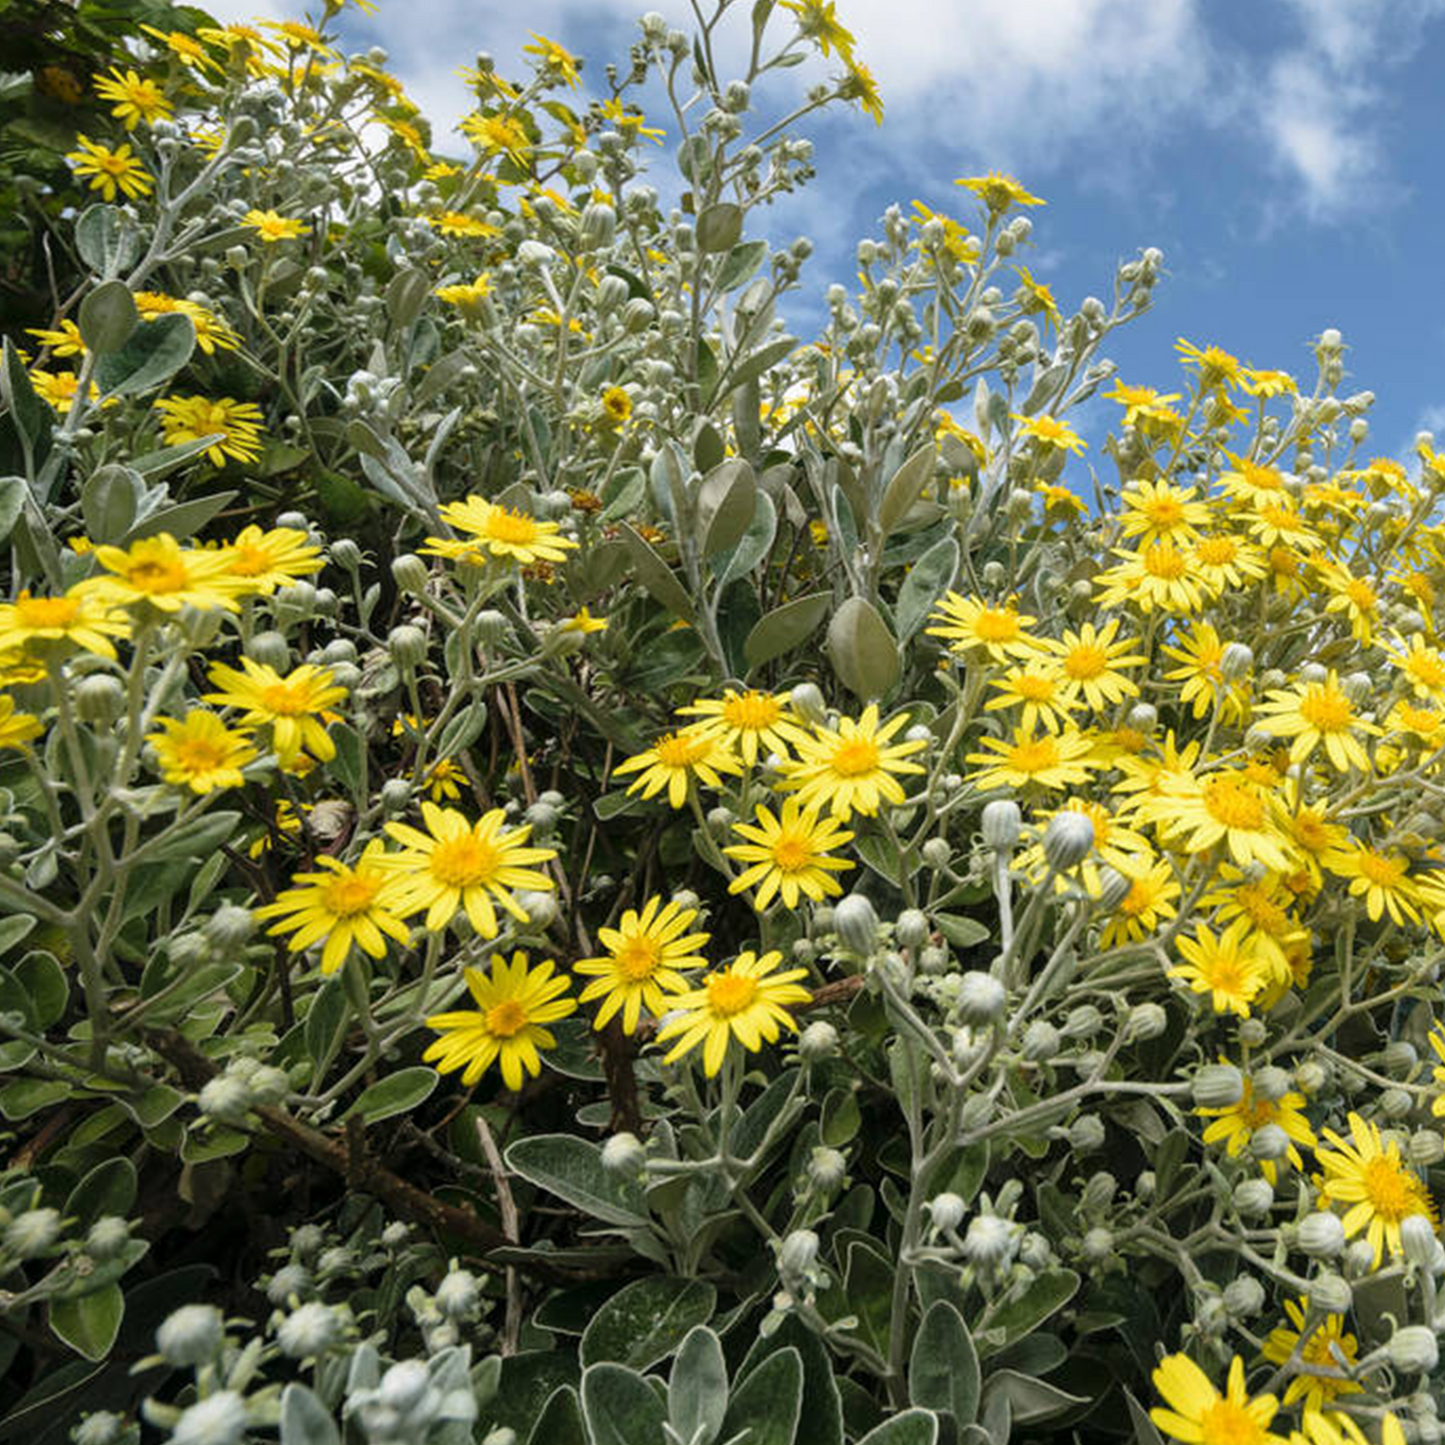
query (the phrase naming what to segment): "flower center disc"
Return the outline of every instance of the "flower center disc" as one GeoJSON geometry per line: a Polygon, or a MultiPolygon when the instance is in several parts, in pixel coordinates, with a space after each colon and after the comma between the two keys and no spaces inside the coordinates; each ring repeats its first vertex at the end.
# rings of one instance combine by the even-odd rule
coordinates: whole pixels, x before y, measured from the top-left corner
{"type": "Polygon", "coordinates": [[[706,982],[709,1003],[713,1012],[725,1016],[732,1016],[747,1009],[753,1002],[757,994],[757,985],[754,979],[745,975],[717,974],[708,978],[706,982]]]}
{"type": "Polygon", "coordinates": [[[725,701],[721,714],[727,723],[740,729],[758,731],[769,727],[778,720],[780,709],[776,700],[769,696],[754,691],[725,701]]]}
{"type": "Polygon", "coordinates": [[[80,604],[75,599],[64,597],[21,597],[15,604],[18,615],[25,626],[36,628],[62,628],[74,622],[80,611],[80,604]]]}
{"type": "Polygon", "coordinates": [[[634,937],[626,940],[615,955],[617,971],[630,982],[643,982],[651,977],[660,961],[657,943],[647,937],[634,937]]]}
{"type": "Polygon", "coordinates": [[[370,878],[353,876],[339,876],[325,885],[323,899],[326,910],[339,918],[347,918],[363,912],[369,907],[377,891],[378,883],[370,878]]]}
{"type": "Polygon", "coordinates": [[[437,881],[445,886],[463,889],[487,883],[497,870],[498,858],[495,848],[470,834],[440,842],[431,853],[430,872],[437,881]]]}
{"type": "Polygon", "coordinates": [[[784,835],[774,845],[772,854],[774,863],[782,872],[795,872],[805,868],[811,863],[813,852],[806,840],[797,837],[784,835]]]}
{"type": "Polygon", "coordinates": [[[878,767],[879,755],[877,747],[872,741],[865,739],[854,739],[840,745],[832,755],[831,766],[833,772],[844,777],[853,777],[868,773],[878,767]]]}
{"type": "Polygon", "coordinates": [[[538,534],[537,527],[532,519],[518,512],[498,509],[487,518],[486,534],[490,539],[509,544],[526,544],[535,540],[538,534]]]}
{"type": "Polygon", "coordinates": [[[511,1038],[525,1028],[528,1022],[526,1010],[518,1001],[509,998],[486,1011],[485,1019],[488,1032],[497,1037],[511,1038]]]}
{"type": "Polygon", "coordinates": [[[262,692],[261,697],[264,707],[272,713],[281,716],[297,716],[308,712],[310,700],[306,689],[297,685],[285,683],[278,683],[266,687],[262,692]]]}
{"type": "Polygon", "coordinates": [[[1226,827],[1250,830],[1257,829],[1263,824],[1265,811],[1263,801],[1246,790],[1232,779],[1220,778],[1205,785],[1203,796],[1205,807],[1214,819],[1226,827]]]}

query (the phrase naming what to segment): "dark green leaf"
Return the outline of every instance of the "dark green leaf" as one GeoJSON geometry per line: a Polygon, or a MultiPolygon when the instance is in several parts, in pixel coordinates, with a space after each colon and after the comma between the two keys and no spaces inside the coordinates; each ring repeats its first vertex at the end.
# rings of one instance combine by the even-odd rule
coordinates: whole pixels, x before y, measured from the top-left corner
{"type": "Polygon", "coordinates": [[[1001,1393],[1008,1397],[1012,1421],[1022,1424],[1036,1422],[1088,1402],[1088,1397],[1074,1395],[1044,1381],[1012,1370],[1004,1369],[991,1372],[986,1389],[990,1399],[1001,1393]]]}
{"type": "MultiPolygon", "coordinates": [[[[804,1371],[800,1354],[795,1348],[787,1347],[770,1352],[747,1376],[734,1391],[727,1410],[722,1433],[724,1439],[732,1438],[747,1429],[749,1445],[793,1445],[797,1432],[802,1408],[804,1371]]],[[[804,1438],[811,1445],[812,1435],[804,1438]]]]}
{"type": "Polygon", "coordinates": [[[52,1301],[49,1311],[50,1327],[59,1338],[87,1360],[98,1361],[107,1355],[118,1335],[125,1308],[124,1295],[119,1285],[112,1282],[97,1290],[77,1297],[52,1301]]]}
{"type": "Polygon", "coordinates": [[[647,1213],[640,1182],[621,1178],[603,1168],[600,1148],[586,1140],[570,1135],[541,1135],[515,1141],[506,1152],[507,1165],[519,1174],[597,1219],[622,1227],[647,1224],[647,1213]]]}
{"type": "Polygon", "coordinates": [[[668,1417],[672,1428],[683,1441],[693,1441],[700,1431],[706,1445],[716,1439],[725,1419],[729,1395],[727,1368],[720,1341],[711,1329],[700,1324],[689,1332],[680,1346],[670,1374],[668,1390],[668,1417]]]}
{"type": "Polygon", "coordinates": [[[661,1445],[666,1410],[660,1397],[640,1374],[623,1366],[611,1363],[600,1363],[587,1368],[582,1376],[581,1396],[584,1416],[593,1445],[661,1445]]]}
{"type": "Polygon", "coordinates": [[[816,592],[793,600],[774,609],[761,618],[749,633],[744,645],[744,655],[750,668],[755,669],[800,645],[816,630],[832,603],[832,593],[816,592]]]}
{"type": "Polygon", "coordinates": [[[1029,1283],[1022,1295],[990,1313],[985,1320],[989,1331],[1003,1330],[1005,1343],[1010,1343],[1030,1333],[1067,1304],[1079,1289],[1080,1277],[1074,1271],[1066,1269],[1050,1269],[1041,1272],[1029,1283]]]}
{"type": "Polygon", "coordinates": [[[553,1393],[547,1400],[536,1420],[528,1437],[528,1445],[590,1445],[585,1428],[578,1391],[570,1385],[564,1385],[553,1393]]]}
{"type": "Polygon", "coordinates": [[[938,1420],[930,1410],[909,1409],[894,1416],[862,1438],[857,1445],[937,1445],[938,1433],[938,1420]]]}
{"type": "Polygon", "coordinates": [[[136,1199],[138,1184],[136,1168],[127,1157],[118,1155],[102,1162],[89,1171],[71,1193],[65,1204],[63,1214],[76,1220],[78,1230],[83,1230],[102,1216],[111,1215],[124,1217],[128,1215],[136,1199]]]}
{"type": "Polygon", "coordinates": [[[195,344],[195,327],[189,316],[168,312],[137,328],[127,343],[118,350],[98,358],[94,374],[96,383],[102,394],[111,396],[134,395],[161,385],[190,360],[195,344]]]}
{"type": "Polygon", "coordinates": [[[119,279],[104,281],[88,293],[81,302],[78,315],[79,330],[88,349],[102,356],[119,352],[131,337],[139,323],[139,314],[129,287],[119,279]]]}
{"type": "Polygon", "coordinates": [[[396,1071],[364,1090],[343,1118],[356,1113],[369,1125],[416,1108],[428,1098],[439,1084],[439,1074],[429,1066],[417,1065],[396,1071]]]}
{"type": "Polygon", "coordinates": [[[660,1276],[640,1279],[624,1287],[600,1308],[582,1336],[579,1358],[584,1367],[609,1360],[643,1370],[672,1354],[694,1327],[708,1322],[716,1305],[715,1287],[700,1281],[660,1276]]]}
{"type": "Polygon", "coordinates": [[[692,621],[695,616],[693,602],[686,589],[659,553],[630,526],[624,523],[621,530],[621,537],[628,550],[634,576],[649,594],[664,607],[688,621],[692,621]]]}
{"type": "Polygon", "coordinates": [[[913,1342],[909,1368],[909,1397],[913,1404],[937,1411],[949,1410],[959,1425],[971,1423],[976,1416],[981,1390],[981,1373],[977,1352],[962,1316],[952,1304],[940,1301],[928,1307],[913,1342]]]}
{"type": "Polygon", "coordinates": [[[841,681],[863,701],[879,699],[894,686],[902,672],[898,646],[881,615],[868,600],[856,596],[847,599],[833,616],[828,628],[828,649],[836,672],[841,681]]]}

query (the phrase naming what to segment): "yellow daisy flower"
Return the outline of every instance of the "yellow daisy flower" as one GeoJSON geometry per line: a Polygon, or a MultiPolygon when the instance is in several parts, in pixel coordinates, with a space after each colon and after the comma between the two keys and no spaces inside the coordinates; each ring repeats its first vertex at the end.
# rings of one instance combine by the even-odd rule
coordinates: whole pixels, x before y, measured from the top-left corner
{"type": "Polygon", "coordinates": [[[1065,679],[1066,695],[1072,700],[1080,698],[1096,713],[1139,693],[1138,685],[1121,670],[1138,667],[1147,660],[1143,654],[1129,650],[1135,646],[1134,639],[1116,639],[1120,622],[1112,619],[1097,631],[1091,622],[1085,622],[1077,632],[1066,629],[1061,639],[1046,639],[1042,645],[1057,657],[1059,667],[1065,679]]]}
{"type": "Polygon", "coordinates": [[[1018,725],[1024,733],[1033,733],[1041,724],[1047,732],[1056,733],[1071,721],[1071,713],[1078,704],[1077,694],[1071,691],[1056,659],[1041,655],[1033,660],[1014,666],[1000,678],[990,678],[990,685],[998,689],[1000,695],[985,702],[985,711],[1021,707],[1018,725]]]}
{"type": "MultiPolygon", "coordinates": [[[[576,542],[559,535],[560,523],[539,521],[519,511],[497,506],[473,494],[464,501],[445,504],[440,509],[441,518],[455,530],[475,540],[467,543],[474,551],[527,566],[540,561],[559,563],[566,560],[566,551],[578,547],[576,542]]],[[[445,544],[449,539],[427,538],[429,545],[445,544]]]]}
{"type": "Polygon", "coordinates": [[[1237,1354],[1231,1359],[1226,1390],[1223,1396],[1196,1363],[1186,1355],[1179,1353],[1165,1357],[1151,1374],[1154,1385],[1167,1404],[1150,1410],[1150,1420],[1169,1436],[1188,1445],[1288,1445],[1284,1437],[1270,1432],[1268,1428],[1279,1408],[1275,1395],[1249,1396],[1246,1390],[1243,1361],[1237,1354]]]}
{"type": "Polygon", "coordinates": [[[271,667],[246,656],[240,658],[242,671],[220,664],[213,664],[208,675],[219,691],[203,695],[206,701],[243,710],[242,723],[251,727],[270,725],[273,747],[283,767],[293,765],[305,751],[322,763],[335,757],[335,746],[324,725],[325,713],[347,697],[347,689],[335,683],[331,669],[310,664],[299,665],[284,677],[271,667]]]}
{"type": "Polygon", "coordinates": [[[323,564],[319,547],[310,544],[306,533],[297,528],[273,528],[267,531],[254,524],[245,528],[224,550],[231,574],[246,581],[249,587],[262,595],[270,595],[277,589],[320,570],[323,564]]]}
{"type": "Polygon", "coordinates": [[[158,399],[154,405],[161,413],[161,424],[166,444],[175,445],[212,436],[219,438],[203,452],[213,465],[221,468],[229,458],[244,462],[257,460],[261,454],[262,412],[254,402],[239,402],[227,397],[212,399],[197,395],[187,396],[173,395],[158,399]]]}
{"type": "Polygon", "coordinates": [[[1158,931],[1161,924],[1177,915],[1176,903],[1182,891],[1169,861],[1157,859],[1153,854],[1140,854],[1113,866],[1130,882],[1130,889],[1109,919],[1101,933],[1100,942],[1104,948],[1118,947],[1131,942],[1138,942],[1158,931]]]}
{"type": "Polygon", "coordinates": [[[1019,435],[1049,451],[1062,451],[1080,454],[1087,449],[1087,444],[1073,430],[1067,422],[1048,415],[1029,417],[1013,413],[1013,419],[1019,423],[1019,435]]]}
{"type": "Polygon", "coordinates": [[[891,739],[907,725],[909,715],[901,712],[880,727],[878,706],[871,703],[857,720],[841,716],[836,730],[819,728],[795,743],[799,759],[784,766],[780,789],[796,792],[800,805],[827,805],[833,817],[845,822],[855,811],[865,816],[875,816],[883,802],[898,804],[905,800],[905,792],[896,775],[925,773],[924,767],[906,760],[910,755],[928,747],[925,739],[893,743],[891,739]]]}
{"type": "MultiPolygon", "coordinates": [[[[1264,1098],[1256,1093],[1252,1079],[1245,1075],[1242,1097],[1235,1104],[1219,1107],[1199,1107],[1194,1110],[1195,1116],[1211,1120],[1202,1133],[1203,1142],[1208,1145],[1223,1142],[1228,1158],[1240,1158],[1256,1132],[1268,1125],[1275,1125],[1282,1129],[1290,1141],[1285,1155],[1297,1171],[1304,1167],[1298,1146],[1313,1149],[1317,1141],[1314,1132],[1302,1111],[1307,1102],[1303,1094],[1291,1091],[1274,1100],[1264,1098]]],[[[1274,1160],[1262,1160],[1259,1165],[1264,1176],[1272,1186],[1277,1182],[1278,1169],[1274,1160]]]]}
{"type": "Polygon", "coordinates": [[[1198,854],[1223,843],[1232,859],[1243,868],[1257,862],[1270,871],[1281,873],[1289,871],[1290,858],[1281,829],[1279,802],[1271,791],[1236,770],[1214,772],[1202,778],[1175,775],[1160,791],[1145,798],[1140,805],[1142,820],[1156,824],[1187,853],[1198,854]]]}
{"type": "Polygon", "coordinates": [[[800,895],[820,903],[825,896],[839,896],[843,890],[831,873],[854,868],[853,861],[827,856],[853,839],[854,833],[840,830],[835,818],[819,821],[817,805],[804,808],[797,798],[788,798],[782,804],[780,817],[764,804],[756,807],[756,824],[733,823],[733,831],[750,841],[723,848],[725,855],[751,865],[729,885],[729,893],[738,893],[759,884],[754,907],[763,912],[778,895],[786,908],[796,909],[800,895]]]}
{"type": "Polygon", "coordinates": [[[1401,1159],[1398,1144],[1383,1145],[1378,1127],[1352,1111],[1347,1117],[1351,1138],[1347,1141],[1332,1129],[1323,1130],[1323,1138],[1333,1148],[1319,1150],[1316,1157],[1323,1170],[1318,1206],[1323,1209],[1339,1204],[1348,1205],[1343,1221],[1347,1239],[1363,1232],[1374,1251],[1375,1267],[1379,1266],[1387,1249],[1392,1256],[1401,1253],[1400,1224],[1411,1215],[1423,1215],[1435,1226],[1438,1218],[1428,1189],[1401,1159]]]}
{"type": "Polygon", "coordinates": [[[105,202],[114,202],[118,194],[126,198],[135,199],[150,195],[153,189],[153,178],[127,142],[111,149],[79,133],[76,137],[77,150],[66,154],[65,159],[72,162],[77,179],[87,179],[91,190],[100,192],[105,202]]]}
{"type": "Polygon", "coordinates": [[[616,929],[601,926],[596,933],[607,954],[580,960],[573,966],[574,973],[595,979],[584,988],[578,999],[584,1004],[602,998],[593,1026],[600,1031],[620,1009],[624,1033],[634,1034],[644,1005],[653,1017],[661,1017],[690,986],[682,971],[707,965],[705,957],[697,952],[712,936],[705,932],[686,933],[699,912],[672,901],[663,906],[660,896],[652,896],[640,911],[626,909],[616,929]]]}
{"type": "Polygon", "coordinates": [[[1185,542],[1210,523],[1210,510],[1208,504],[1197,499],[1197,488],[1179,487],[1166,480],[1146,480],[1132,482],[1120,495],[1120,523],[1122,536],[1149,542],[1166,537],[1185,542]]]}
{"type": "Polygon", "coordinates": [[[1097,600],[1106,608],[1132,603],[1146,614],[1156,610],[1186,613],[1200,610],[1203,600],[1203,592],[1198,578],[1193,571],[1189,552],[1167,537],[1150,543],[1137,552],[1116,548],[1114,553],[1124,559],[1121,563],[1098,574],[1094,582],[1102,589],[1097,600]]]}
{"type": "Polygon", "coordinates": [[[1394,924],[1401,927],[1421,921],[1417,905],[1421,902],[1418,885],[1409,875],[1410,860],[1403,853],[1370,846],[1352,838],[1345,847],[1327,853],[1321,861],[1326,869],[1338,877],[1350,879],[1349,896],[1365,898],[1367,916],[1377,922],[1386,912],[1394,924]]]}
{"type": "Polygon", "coordinates": [[[966,598],[950,590],[938,605],[939,610],[929,618],[944,625],[925,629],[927,633],[950,641],[952,651],[964,655],[980,649],[993,661],[1003,663],[1012,658],[1026,658],[1037,649],[1038,642],[1025,631],[1037,620],[1033,617],[1019,614],[1011,602],[1003,605],[990,604],[975,596],[966,598]]]}
{"type": "Polygon", "coordinates": [[[621,386],[615,385],[604,390],[601,401],[603,412],[615,426],[619,427],[626,423],[632,413],[632,400],[628,392],[621,386]]]}
{"type": "Polygon", "coordinates": [[[401,875],[390,905],[402,918],[426,910],[425,924],[429,931],[438,932],[463,908],[477,934],[490,939],[499,933],[494,901],[520,923],[530,922],[527,914],[512,896],[512,890],[548,891],[555,885],[547,874],[532,866],[555,858],[555,850],[526,846],[532,827],[504,830],[505,812],[500,808],[491,810],[473,824],[458,810],[444,809],[428,801],[420,805],[426,833],[399,821],[385,824],[386,833],[403,846],[403,851],[384,855],[385,865],[401,875]]]}
{"type": "Polygon", "coordinates": [[[56,357],[83,356],[88,352],[77,324],[66,317],[60,321],[58,329],[26,328],[27,334],[34,336],[56,357]]]}
{"type": "Polygon", "coordinates": [[[239,610],[235,597],[244,587],[229,571],[225,556],[220,551],[182,548],[171,534],[163,533],[138,540],[127,549],[110,546],[96,546],[93,556],[112,575],[90,578],[71,589],[73,594],[92,595],[121,606],[144,601],[166,612],[177,612],[186,605],[204,609],[220,607],[232,611],[239,610]]]}
{"type": "Polygon", "coordinates": [[[555,1036],[544,1026],[571,1015],[579,1005],[576,997],[563,997],[572,982],[566,974],[554,975],[555,962],[548,959],[529,969],[527,953],[515,951],[510,964],[499,954],[492,954],[489,974],[475,968],[464,969],[465,981],[478,1009],[445,1012],[428,1017],[425,1024],[443,1035],[423,1052],[423,1060],[434,1064],[440,1074],[463,1069],[461,1083],[468,1088],[477,1083],[493,1062],[498,1062],[506,1088],[519,1091],[526,1075],[537,1077],[541,1071],[540,1051],[555,1048],[555,1036]]]}
{"type": "Polygon", "coordinates": [[[241,224],[254,230],[261,241],[268,245],[302,237],[310,234],[311,228],[300,219],[284,217],[269,209],[264,211],[252,208],[243,216],[241,224]]]}
{"type": "Polygon", "coordinates": [[[970,191],[982,200],[990,212],[1001,215],[1014,205],[1045,205],[1045,201],[1031,194],[1011,176],[993,171],[982,177],[958,178],[954,183],[970,191]]]}
{"type": "Polygon", "coordinates": [[[809,736],[794,713],[787,694],[771,694],[752,689],[740,693],[728,687],[722,699],[701,699],[676,710],[679,715],[703,719],[693,728],[715,734],[732,750],[738,752],[747,766],[755,766],[761,747],[784,758],[790,756],[792,747],[809,736]]]}
{"type": "Polygon", "coordinates": [[[1270,689],[1266,701],[1255,706],[1258,727],[1275,736],[1291,738],[1290,761],[1295,764],[1304,763],[1321,743],[1332,766],[1342,774],[1353,768],[1366,773],[1371,763],[1359,735],[1380,735],[1380,727],[1359,717],[1351,701],[1340,686],[1337,674],[1331,669],[1325,681],[1302,683],[1291,689],[1270,689]]]}
{"type": "Polygon", "coordinates": [[[16,748],[41,735],[43,730],[39,719],[34,715],[16,710],[14,699],[5,695],[0,695],[0,749],[16,748]]]}
{"type": "Polygon", "coordinates": [[[1012,741],[985,736],[980,738],[982,746],[993,751],[968,754],[965,761],[979,765],[968,778],[981,791],[996,789],[1022,789],[1032,784],[1051,790],[1086,784],[1097,763],[1092,756],[1091,744],[1084,735],[1072,729],[1057,735],[1046,733],[1041,736],[1016,728],[1012,741]]]}
{"type": "Polygon", "coordinates": [[[128,618],[106,599],[74,589],[62,596],[33,596],[27,589],[21,591],[15,602],[0,604],[0,650],[29,647],[33,652],[35,643],[67,643],[114,661],[116,654],[112,639],[129,637],[130,629],[128,618]]]}
{"type": "Polygon", "coordinates": [[[1181,337],[1175,343],[1183,364],[1193,366],[1197,369],[1201,390],[1236,384],[1242,379],[1243,367],[1237,358],[1215,346],[1202,349],[1181,337]]]}
{"type": "Polygon", "coordinates": [[[1356,1338],[1345,1331],[1345,1317],[1341,1314],[1329,1313],[1305,1334],[1309,1305],[1308,1296],[1301,1296],[1298,1301],[1286,1300],[1283,1307],[1292,1327],[1277,1325],[1266,1339],[1261,1351],[1263,1358],[1277,1366],[1297,1357],[1301,1367],[1287,1385],[1284,1402],[1287,1406],[1303,1399],[1306,1414],[1321,1410],[1340,1396],[1363,1393],[1363,1386],[1351,1380],[1339,1378],[1339,1371],[1358,1364],[1358,1346],[1356,1338]],[[1309,1366],[1318,1367],[1321,1373],[1310,1371],[1309,1366]]]}
{"type": "Polygon", "coordinates": [[[694,776],[714,789],[722,786],[721,773],[739,775],[743,769],[718,734],[696,726],[663,735],[649,749],[628,759],[614,770],[614,776],[639,771],[641,775],[626,789],[629,794],[640,790],[644,799],[650,799],[666,787],[670,806],[678,810],[686,805],[689,786],[694,776]]]}
{"type": "Polygon", "coordinates": [[[97,94],[104,100],[114,102],[111,114],[122,123],[126,131],[133,131],[142,120],[149,125],[172,116],[174,108],[157,82],[140,76],[134,69],[122,70],[114,65],[108,75],[95,77],[93,83],[97,94]]]}
{"type": "Polygon", "coordinates": [[[1186,983],[1195,994],[1210,994],[1215,1014],[1231,1011],[1243,1019],[1250,1016],[1250,1004],[1268,981],[1267,971],[1249,937],[1249,919],[1239,918],[1217,936],[1203,923],[1197,926],[1193,937],[1178,937],[1176,946],[1187,962],[1168,970],[1169,975],[1186,983]]]}
{"type": "Polygon", "coordinates": [[[324,939],[320,964],[323,975],[340,970],[355,945],[375,959],[385,956],[384,933],[405,946],[410,942],[410,931],[390,905],[390,893],[395,889],[396,875],[380,864],[385,850],[380,839],[372,839],[354,866],[325,855],[315,860],[323,871],[294,873],[291,887],[279,892],[275,901],[254,909],[256,917],[280,919],[267,931],[272,936],[292,934],[287,946],[294,952],[302,952],[324,939]]]}
{"type": "Polygon", "coordinates": [[[659,1042],[678,1039],[663,1061],[670,1064],[703,1043],[705,1072],[709,1078],[719,1073],[730,1041],[736,1040],[748,1052],[758,1052],[763,1042],[776,1043],[782,1027],[796,1033],[796,1024],[786,1005],[811,1002],[811,993],[796,982],[807,974],[805,967],[775,972],[782,961],[781,953],[773,950],[758,957],[750,950],[739,955],[729,966],[705,976],[700,986],[669,1001],[681,1014],[663,1025],[657,1035],[659,1042]]]}
{"type": "Polygon", "coordinates": [[[160,730],[146,735],[146,740],[154,747],[164,781],[204,796],[218,789],[242,787],[246,782],[241,769],[260,756],[247,733],[228,728],[217,714],[203,709],[191,709],[182,720],[160,716],[154,720],[160,730]]]}

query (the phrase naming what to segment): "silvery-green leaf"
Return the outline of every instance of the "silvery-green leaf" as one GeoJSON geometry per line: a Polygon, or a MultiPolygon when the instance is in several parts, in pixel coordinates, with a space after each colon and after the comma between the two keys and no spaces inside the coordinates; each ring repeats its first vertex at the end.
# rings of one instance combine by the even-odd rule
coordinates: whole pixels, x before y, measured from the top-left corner
{"type": "Polygon", "coordinates": [[[895,685],[901,673],[901,661],[897,644],[878,610],[864,598],[853,597],[846,600],[834,615],[828,630],[828,650],[838,677],[856,696],[865,701],[881,698],[895,685]]]}
{"type": "Polygon", "coordinates": [[[99,355],[120,352],[139,325],[139,314],[130,289],[122,281],[113,279],[103,282],[88,293],[81,302],[78,315],[79,330],[87,348],[99,355]]]}
{"type": "Polygon", "coordinates": [[[195,346],[195,327],[190,317],[177,313],[166,313],[135,329],[127,343],[118,350],[97,358],[94,376],[99,391],[106,396],[134,395],[159,386],[189,361],[195,346]]]}

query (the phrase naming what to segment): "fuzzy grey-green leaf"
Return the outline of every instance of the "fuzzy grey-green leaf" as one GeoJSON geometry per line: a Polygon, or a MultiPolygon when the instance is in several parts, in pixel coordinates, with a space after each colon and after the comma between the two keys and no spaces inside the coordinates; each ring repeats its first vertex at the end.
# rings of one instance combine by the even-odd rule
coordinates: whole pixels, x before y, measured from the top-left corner
{"type": "Polygon", "coordinates": [[[744,656],[750,668],[755,669],[800,645],[814,632],[832,604],[832,594],[825,592],[816,592],[790,601],[764,615],[752,628],[744,642],[744,656]]]}
{"type": "Polygon", "coordinates": [[[693,1327],[708,1322],[716,1305],[716,1290],[710,1284],[662,1276],[639,1279],[625,1286],[599,1308],[581,1338],[580,1359],[584,1366],[611,1360],[643,1371],[675,1351],[693,1327]]]}
{"type": "Polygon", "coordinates": [[[357,1114],[369,1125],[417,1107],[428,1099],[439,1083],[439,1076],[433,1068],[419,1065],[402,1069],[388,1075],[365,1090],[347,1112],[347,1116],[357,1114]]]}
{"type": "Polygon", "coordinates": [[[688,592],[659,553],[629,525],[623,524],[621,531],[622,540],[627,548],[634,576],[651,596],[670,611],[690,622],[695,618],[693,602],[688,592]]]}
{"type": "Polygon", "coordinates": [[[625,1227],[647,1224],[647,1211],[640,1185],[635,1180],[623,1179],[603,1168],[600,1148],[586,1140],[570,1135],[538,1135],[516,1141],[505,1151],[507,1163],[515,1172],[603,1222],[625,1227]]]}
{"type": "Polygon", "coordinates": [[[79,308],[78,323],[81,335],[88,349],[98,355],[105,355],[121,351],[139,325],[139,314],[130,289],[121,280],[113,279],[101,283],[85,296],[79,308]]]}
{"type": "Polygon", "coordinates": [[[167,313],[135,329],[129,341],[117,351],[98,357],[94,373],[96,384],[102,394],[109,396],[135,395],[161,385],[190,360],[195,344],[195,329],[190,317],[177,313],[167,313]]]}
{"type": "Polygon", "coordinates": [[[701,1440],[701,1445],[712,1445],[723,1425],[729,1397],[727,1366],[718,1336],[706,1326],[698,1325],[686,1335],[673,1363],[668,1386],[668,1415],[671,1428],[685,1441],[701,1440]]]}
{"type": "Polygon", "coordinates": [[[715,254],[730,251],[737,243],[741,236],[744,216],[741,207],[732,202],[720,202],[705,209],[698,218],[696,228],[696,237],[699,249],[705,253],[715,254]]]}
{"type": "Polygon", "coordinates": [[[828,628],[828,648],[835,670],[846,687],[864,701],[880,698],[894,686],[902,672],[899,649],[886,623],[873,604],[861,597],[851,597],[845,601],[835,614],[828,628]]]}
{"type": "Polygon", "coordinates": [[[757,485],[753,470],[747,461],[740,458],[731,458],[723,461],[709,472],[699,487],[696,504],[697,529],[702,539],[702,552],[706,557],[734,548],[751,527],[754,515],[757,485]]]}
{"type": "Polygon", "coordinates": [[[641,1374],[618,1364],[600,1363],[587,1369],[582,1376],[581,1394],[584,1416],[593,1445],[646,1445],[662,1441],[662,1426],[666,1417],[665,1405],[641,1374]]]}
{"type": "Polygon", "coordinates": [[[981,1376],[978,1356],[962,1315],[951,1303],[939,1300],[928,1307],[914,1339],[909,1366],[909,1395],[913,1404],[935,1410],[949,1410],[959,1425],[971,1423],[976,1416],[981,1390],[981,1376]]]}
{"type": "Polygon", "coordinates": [[[921,495],[933,476],[937,453],[937,445],[931,442],[916,451],[903,461],[886,485],[878,514],[879,533],[884,539],[890,534],[921,495]]]}

